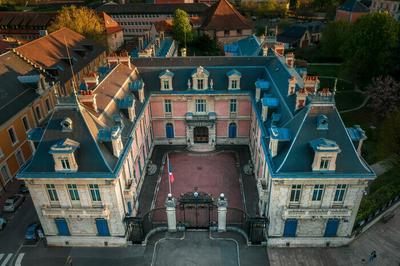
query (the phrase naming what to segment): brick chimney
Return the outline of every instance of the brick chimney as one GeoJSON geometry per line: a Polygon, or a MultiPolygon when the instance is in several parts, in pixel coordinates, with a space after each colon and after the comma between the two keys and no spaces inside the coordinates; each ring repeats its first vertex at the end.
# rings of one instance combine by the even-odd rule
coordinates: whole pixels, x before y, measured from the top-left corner
{"type": "Polygon", "coordinates": [[[290,52],[291,53],[286,54],[286,65],[291,68],[295,67],[294,66],[294,59],[295,61],[294,53],[290,52]]]}
{"type": "Polygon", "coordinates": [[[86,91],[82,90],[83,91],[79,91],[78,98],[79,102],[86,107],[95,111],[96,112],[98,112],[97,104],[96,99],[96,94],[92,94],[94,93],[90,90],[86,91]]]}
{"type": "Polygon", "coordinates": [[[289,96],[295,93],[296,79],[294,76],[291,76],[291,78],[289,78],[288,83],[288,96],[289,96]]]}
{"type": "Polygon", "coordinates": [[[304,107],[306,103],[307,95],[308,95],[305,89],[303,88],[299,90],[298,90],[296,94],[296,103],[295,110],[298,110],[304,107]]]}

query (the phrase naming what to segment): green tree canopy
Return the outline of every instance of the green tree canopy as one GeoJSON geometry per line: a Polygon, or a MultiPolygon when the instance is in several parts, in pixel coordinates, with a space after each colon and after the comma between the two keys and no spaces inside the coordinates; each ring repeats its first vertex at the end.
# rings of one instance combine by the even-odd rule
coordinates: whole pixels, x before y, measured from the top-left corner
{"type": "Polygon", "coordinates": [[[86,7],[81,7],[71,6],[69,7],[64,7],[58,14],[53,24],[49,27],[48,31],[54,31],[64,27],[67,27],[83,35],[91,38],[97,40],[102,40],[104,35],[105,28],[102,19],[97,15],[95,11],[90,9],[86,7]]]}
{"type": "Polygon", "coordinates": [[[399,159],[400,153],[400,108],[398,110],[392,113],[386,118],[382,124],[379,134],[378,146],[377,147],[378,158],[383,159],[394,154],[397,155],[397,159],[399,159]]]}
{"type": "Polygon", "coordinates": [[[192,24],[191,26],[190,20],[188,14],[184,11],[180,9],[176,9],[174,13],[173,24],[173,33],[174,39],[178,41],[181,44],[186,45],[186,43],[191,42],[193,39],[192,24]]]}
{"type": "Polygon", "coordinates": [[[341,47],[346,41],[349,38],[349,34],[351,29],[351,23],[344,21],[334,21],[336,22],[331,22],[327,24],[323,31],[321,39],[321,43],[322,53],[327,57],[334,57],[343,58],[341,54],[341,47]]]}
{"type": "Polygon", "coordinates": [[[400,27],[398,22],[387,13],[381,13],[375,12],[359,18],[352,26],[344,44],[341,49],[341,53],[345,61],[345,65],[349,73],[352,73],[355,80],[362,84],[368,82],[370,78],[380,75],[384,75],[390,72],[396,62],[394,52],[398,51],[399,43],[399,33],[400,27]]]}

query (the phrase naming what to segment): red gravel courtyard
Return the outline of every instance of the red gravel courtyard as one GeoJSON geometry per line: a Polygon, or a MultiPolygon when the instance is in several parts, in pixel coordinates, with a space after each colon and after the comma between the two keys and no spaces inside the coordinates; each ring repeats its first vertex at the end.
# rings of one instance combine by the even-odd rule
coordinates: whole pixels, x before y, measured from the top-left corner
{"type": "MultiPolygon", "coordinates": [[[[196,186],[198,191],[211,194],[215,200],[221,193],[224,193],[228,201],[228,207],[243,209],[244,204],[239,181],[240,171],[235,154],[234,152],[222,152],[210,154],[201,154],[186,152],[173,153],[169,153],[169,158],[175,180],[172,184],[172,193],[174,197],[178,199],[181,194],[193,191],[196,186]]],[[[169,192],[167,163],[165,162],[164,168],[156,198],[155,208],[164,207],[165,200],[169,192]]]]}

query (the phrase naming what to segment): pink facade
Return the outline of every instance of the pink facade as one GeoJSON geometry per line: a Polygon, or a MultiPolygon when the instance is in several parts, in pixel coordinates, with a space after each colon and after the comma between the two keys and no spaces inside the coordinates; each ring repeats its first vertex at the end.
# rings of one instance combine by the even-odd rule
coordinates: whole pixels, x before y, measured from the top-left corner
{"type": "Polygon", "coordinates": [[[238,121],[238,136],[243,137],[249,137],[250,131],[250,121],[248,120],[240,120],[242,121],[238,121]]]}
{"type": "Polygon", "coordinates": [[[227,100],[223,100],[219,101],[215,101],[215,111],[218,116],[228,116],[229,114],[229,101],[227,100]]]}
{"type": "Polygon", "coordinates": [[[151,101],[151,112],[153,117],[164,117],[164,109],[163,102],[161,101],[151,101]]]}
{"type": "Polygon", "coordinates": [[[186,135],[186,125],[185,121],[181,120],[176,120],[174,123],[175,137],[185,137],[186,135]]]}
{"type": "Polygon", "coordinates": [[[217,121],[216,126],[216,131],[217,137],[227,137],[228,133],[228,128],[227,130],[228,124],[228,122],[226,121],[217,121]]]}
{"type": "Polygon", "coordinates": [[[250,101],[246,100],[241,100],[239,101],[238,102],[238,115],[241,116],[250,116],[252,108],[251,105],[250,101]]]}
{"type": "Polygon", "coordinates": [[[155,120],[154,122],[153,120],[153,128],[154,136],[157,137],[165,137],[165,128],[164,121],[159,120],[155,120]]]}
{"type": "Polygon", "coordinates": [[[175,116],[182,117],[186,115],[187,111],[187,102],[183,101],[173,101],[172,104],[172,114],[175,116]]]}

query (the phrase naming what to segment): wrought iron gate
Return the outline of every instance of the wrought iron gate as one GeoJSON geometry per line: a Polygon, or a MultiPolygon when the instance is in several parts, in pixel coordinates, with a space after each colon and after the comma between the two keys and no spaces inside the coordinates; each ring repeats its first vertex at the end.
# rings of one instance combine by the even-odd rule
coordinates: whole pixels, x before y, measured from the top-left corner
{"type": "Polygon", "coordinates": [[[178,201],[177,218],[178,224],[184,224],[186,228],[195,229],[208,229],[213,221],[216,221],[216,215],[217,209],[214,203],[213,198],[209,194],[201,192],[193,191],[195,192],[189,192],[181,195],[178,201]]]}

